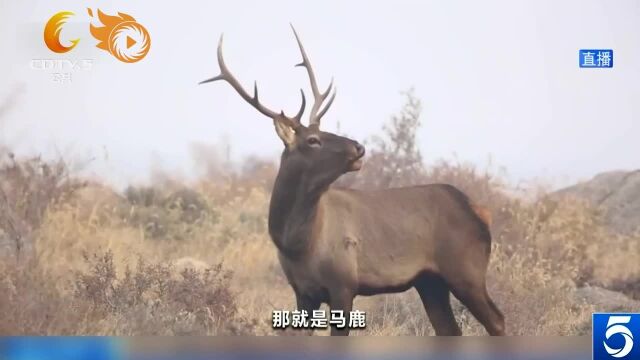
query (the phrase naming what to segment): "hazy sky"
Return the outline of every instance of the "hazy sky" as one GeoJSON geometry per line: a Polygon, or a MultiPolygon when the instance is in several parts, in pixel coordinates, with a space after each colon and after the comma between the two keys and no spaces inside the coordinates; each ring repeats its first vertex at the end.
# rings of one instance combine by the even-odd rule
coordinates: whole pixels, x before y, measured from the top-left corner
{"type": "Polygon", "coordinates": [[[235,159],[254,153],[275,157],[282,149],[271,122],[242,101],[226,83],[216,83],[198,86],[197,82],[218,73],[215,52],[219,35],[224,32],[226,62],[247,88],[258,79],[262,101],[272,108],[293,112],[299,107],[299,87],[310,95],[305,70],[292,67],[301,59],[288,22],[293,22],[301,36],[323,89],[333,75],[338,89],[337,99],[324,120],[324,130],[334,131],[339,120],[342,131],[360,140],[378,132],[381,126],[404,102],[399,92],[413,86],[424,105],[420,145],[427,161],[456,156],[484,167],[491,155],[495,164],[506,167],[512,181],[537,177],[564,182],[585,178],[604,170],[640,168],[640,1],[331,1],[217,1],[213,2],[105,1],[0,1],[0,100],[21,83],[23,91],[0,127],[0,139],[14,143],[21,151],[51,154],[55,149],[81,157],[96,157],[91,169],[119,183],[144,180],[152,166],[161,165],[177,173],[190,174],[196,171],[190,153],[190,144],[230,142],[235,159]],[[153,44],[147,57],[136,64],[124,64],[98,48],[88,29],[87,5],[110,14],[120,11],[131,15],[149,30],[153,44]],[[51,53],[41,40],[44,24],[54,13],[64,10],[76,12],[62,32],[62,40],[82,38],[75,49],[63,55],[51,53]],[[53,83],[51,74],[30,68],[31,59],[94,59],[91,71],[74,71],[70,84],[53,83]],[[609,48],[614,50],[614,69],[579,69],[578,50],[582,48],[609,48]]]}

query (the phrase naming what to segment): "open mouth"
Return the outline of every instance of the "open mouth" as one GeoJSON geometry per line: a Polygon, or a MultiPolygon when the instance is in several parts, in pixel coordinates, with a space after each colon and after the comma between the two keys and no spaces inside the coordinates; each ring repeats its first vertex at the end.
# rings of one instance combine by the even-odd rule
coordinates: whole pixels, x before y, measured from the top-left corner
{"type": "Polygon", "coordinates": [[[354,148],[355,152],[355,156],[350,161],[348,170],[349,172],[353,171],[357,171],[361,169],[363,162],[362,158],[363,158],[365,154],[365,150],[364,146],[360,145],[359,143],[355,143],[354,148]]]}
{"type": "Polygon", "coordinates": [[[362,158],[358,158],[352,161],[351,161],[349,166],[348,171],[352,172],[353,171],[358,171],[361,169],[363,162],[362,158]]]}

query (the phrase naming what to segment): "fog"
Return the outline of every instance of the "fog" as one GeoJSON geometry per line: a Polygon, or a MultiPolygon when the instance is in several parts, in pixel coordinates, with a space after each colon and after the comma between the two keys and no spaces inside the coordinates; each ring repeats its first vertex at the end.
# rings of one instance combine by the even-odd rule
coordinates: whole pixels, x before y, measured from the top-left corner
{"type": "Polygon", "coordinates": [[[299,88],[311,96],[305,71],[293,66],[301,60],[289,23],[296,25],[323,89],[334,76],[338,91],[336,101],[324,119],[323,129],[334,132],[339,121],[341,131],[361,141],[378,132],[385,121],[403,105],[400,91],[413,87],[424,105],[423,124],[419,137],[426,162],[455,157],[484,167],[490,159],[496,168],[503,166],[512,182],[541,178],[559,185],[582,179],[606,170],[640,168],[640,121],[640,3],[636,1],[383,1],[272,1],[192,2],[99,1],[89,4],[109,14],[128,13],[148,29],[152,42],[148,56],[138,63],[126,64],[97,48],[88,30],[89,18],[83,3],[75,1],[0,1],[0,100],[17,91],[12,108],[2,118],[0,140],[10,143],[19,153],[69,156],[90,160],[89,171],[118,184],[145,180],[153,168],[160,167],[188,177],[198,172],[189,150],[192,143],[229,144],[233,160],[252,154],[275,158],[282,147],[271,122],[245,103],[226,83],[196,84],[219,73],[215,55],[218,38],[224,31],[226,63],[247,88],[257,79],[262,102],[291,114],[299,108],[299,88]],[[62,33],[62,40],[81,38],[77,47],[66,54],[54,54],[46,48],[42,39],[43,26],[54,13],[64,10],[74,11],[62,33]],[[91,69],[72,71],[72,82],[64,84],[53,82],[50,74],[33,68],[32,59],[91,59],[91,69]],[[579,69],[578,50],[582,48],[614,49],[613,69],[579,69]]]}

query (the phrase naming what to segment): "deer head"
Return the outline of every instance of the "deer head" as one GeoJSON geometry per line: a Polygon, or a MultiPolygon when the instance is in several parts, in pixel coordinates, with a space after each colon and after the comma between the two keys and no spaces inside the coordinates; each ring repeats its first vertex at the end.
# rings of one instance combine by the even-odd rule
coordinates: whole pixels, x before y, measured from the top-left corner
{"type": "Polygon", "coordinates": [[[348,138],[320,130],[320,122],[334,101],[336,93],[333,84],[333,80],[324,92],[320,92],[313,69],[300,39],[295,29],[291,25],[302,56],[302,62],[296,65],[304,67],[308,74],[314,101],[309,116],[308,127],[302,124],[301,119],[305,110],[306,100],[303,89],[301,89],[301,104],[300,108],[295,116],[287,116],[283,111],[277,112],[266,107],[259,101],[257,83],[254,82],[253,97],[246,91],[228,68],[224,60],[222,51],[223,37],[220,38],[217,50],[217,57],[220,70],[220,74],[212,78],[200,82],[200,84],[221,80],[225,81],[231,85],[242,98],[262,114],[272,119],[278,136],[282,140],[285,147],[282,155],[281,170],[286,169],[313,179],[317,185],[327,186],[343,174],[350,171],[356,171],[360,169],[365,151],[364,146],[355,141],[348,138]]]}

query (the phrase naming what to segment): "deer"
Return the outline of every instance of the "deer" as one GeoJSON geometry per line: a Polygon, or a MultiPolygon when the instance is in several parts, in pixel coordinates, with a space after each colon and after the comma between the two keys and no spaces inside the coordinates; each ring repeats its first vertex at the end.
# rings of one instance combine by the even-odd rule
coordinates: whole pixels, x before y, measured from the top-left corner
{"type": "MultiPolygon", "coordinates": [[[[306,126],[301,122],[306,106],[305,92],[301,89],[301,106],[294,116],[270,109],[259,101],[257,82],[254,82],[253,96],[249,94],[226,65],[222,51],[224,33],[220,36],[217,48],[218,75],[199,83],[226,82],[248,103],[260,113],[272,120],[277,134],[284,146],[270,200],[268,216],[268,233],[277,250],[282,269],[295,295],[297,309],[311,314],[326,303],[332,311],[341,311],[349,319],[355,297],[404,292],[412,288],[416,289],[437,337],[463,335],[451,308],[450,295],[454,295],[484,327],[490,336],[499,336],[505,333],[504,316],[489,296],[486,285],[486,275],[491,251],[490,214],[487,208],[474,204],[467,195],[452,185],[439,183],[368,191],[331,186],[340,176],[362,169],[365,148],[362,144],[349,138],[320,130],[321,120],[333,103],[336,95],[333,78],[325,91],[320,91],[312,65],[295,28],[291,25],[302,59],[298,66],[305,69],[309,79],[313,101],[306,126]]],[[[330,328],[330,336],[349,335],[350,327],[339,324],[330,328]]]]}

